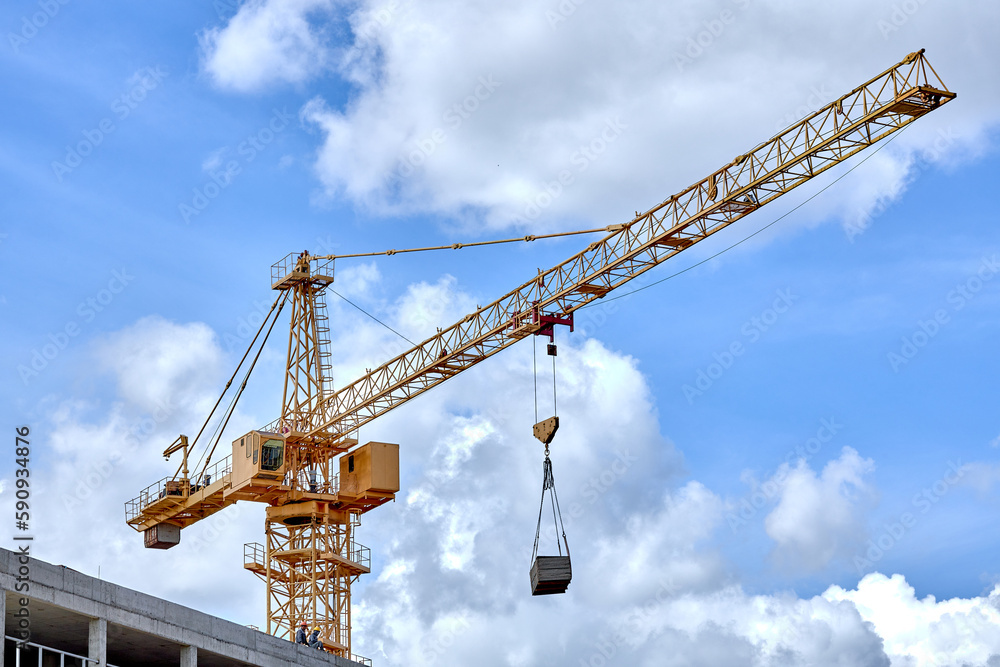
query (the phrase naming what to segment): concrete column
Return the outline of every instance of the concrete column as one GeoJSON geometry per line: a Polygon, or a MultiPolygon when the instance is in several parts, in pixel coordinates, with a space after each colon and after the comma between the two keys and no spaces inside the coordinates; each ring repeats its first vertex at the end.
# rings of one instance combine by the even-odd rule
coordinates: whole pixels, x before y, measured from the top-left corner
{"type": "Polygon", "coordinates": [[[0,588],[0,667],[4,667],[4,656],[6,645],[6,631],[5,623],[6,617],[6,591],[0,588]]]}
{"type": "Polygon", "coordinates": [[[102,618],[99,618],[90,620],[89,629],[89,639],[88,658],[96,662],[97,667],[106,667],[107,663],[106,655],[107,653],[107,620],[102,618]]]}
{"type": "Polygon", "coordinates": [[[181,648],[180,659],[180,667],[197,667],[197,648],[193,646],[185,646],[181,648]]]}

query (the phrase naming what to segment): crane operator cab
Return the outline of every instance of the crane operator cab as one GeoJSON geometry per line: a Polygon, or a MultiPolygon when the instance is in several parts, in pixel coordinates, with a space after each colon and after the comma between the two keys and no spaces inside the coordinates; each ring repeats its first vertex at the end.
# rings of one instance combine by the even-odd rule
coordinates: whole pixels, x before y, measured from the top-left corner
{"type": "Polygon", "coordinates": [[[248,491],[252,489],[264,489],[282,484],[286,473],[285,438],[279,434],[262,431],[253,431],[233,441],[232,473],[231,491],[248,491]]]}

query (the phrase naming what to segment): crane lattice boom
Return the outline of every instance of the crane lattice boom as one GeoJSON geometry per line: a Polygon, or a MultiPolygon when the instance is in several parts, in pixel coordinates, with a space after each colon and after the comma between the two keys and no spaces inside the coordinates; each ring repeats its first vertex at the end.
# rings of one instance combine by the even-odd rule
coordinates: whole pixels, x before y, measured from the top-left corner
{"type": "Polygon", "coordinates": [[[335,392],[323,405],[323,422],[314,428],[333,437],[348,435],[378,416],[544,327],[543,316],[567,319],[576,310],[601,297],[889,135],[953,98],[920,51],[743,155],[702,180],[636,217],[574,256],[335,392]]]}

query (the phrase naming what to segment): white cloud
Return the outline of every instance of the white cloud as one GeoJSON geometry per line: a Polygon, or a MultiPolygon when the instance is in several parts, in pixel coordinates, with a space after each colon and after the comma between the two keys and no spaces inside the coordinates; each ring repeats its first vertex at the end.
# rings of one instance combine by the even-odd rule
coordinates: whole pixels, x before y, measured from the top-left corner
{"type": "Polygon", "coordinates": [[[178,403],[189,409],[200,407],[196,400],[203,398],[197,390],[218,379],[222,372],[222,359],[214,332],[207,326],[199,323],[179,325],[153,315],[142,319],[133,325],[108,337],[99,345],[97,356],[103,368],[114,372],[117,381],[119,394],[140,409],[149,412],[170,407],[178,403]]]}
{"type": "MultiPolygon", "coordinates": [[[[95,576],[100,568],[102,578],[243,622],[260,624],[263,595],[247,586],[251,579],[242,569],[242,542],[260,539],[261,509],[253,506],[183,530],[182,545],[167,552],[144,549],[141,535],[125,524],[124,505],[145,487],[174,472],[180,456],[165,464],[161,453],[181,432],[194,436],[223,385],[222,354],[213,331],[203,324],[178,324],[150,316],[108,336],[94,348],[92,387],[89,398],[55,397],[46,403],[34,432],[36,451],[52,452],[52,456],[34,458],[32,517],[38,557],[95,576]],[[109,375],[115,380],[111,390],[100,381],[109,375]],[[149,573],[170,570],[170,577],[153,577],[149,573]],[[234,602],[222,600],[231,595],[234,602]]],[[[230,425],[236,431],[256,421],[237,412],[230,425]]],[[[224,437],[216,461],[228,454],[224,437]]]]}
{"type": "Polygon", "coordinates": [[[337,66],[355,90],[343,108],[330,108],[322,91],[303,110],[303,117],[323,130],[326,137],[315,167],[326,190],[384,214],[421,211],[471,217],[495,226],[548,227],[563,219],[617,222],[669,196],[772,134],[776,127],[837,97],[906,55],[915,43],[926,46],[931,61],[950,87],[960,93],[960,103],[920,121],[827,198],[833,205],[817,205],[811,215],[823,219],[831,210],[852,224],[897,197],[917,170],[983,150],[987,130],[999,121],[994,101],[1000,88],[988,65],[1000,55],[992,32],[1000,17],[1000,7],[979,5],[974,18],[948,4],[926,3],[897,30],[887,32],[878,21],[891,20],[898,2],[857,0],[780,14],[765,3],[633,2],[627,7],[597,3],[471,2],[363,2],[352,17],[354,42],[337,44],[348,53],[337,66]],[[678,59],[707,29],[723,25],[688,63],[678,59]],[[562,169],[573,174],[571,186],[553,185],[562,169]],[[730,11],[732,22],[719,24],[720,11],[730,11]],[[849,41],[865,48],[843,49],[849,41]]]}
{"type": "Polygon", "coordinates": [[[444,275],[434,284],[423,282],[412,284],[408,287],[406,293],[398,299],[395,310],[395,316],[399,325],[412,340],[421,340],[433,334],[438,327],[449,325],[476,309],[476,305],[471,297],[455,290],[456,282],[455,278],[449,275],[444,275]]]}
{"type": "MultiPolygon", "coordinates": [[[[814,666],[933,667],[954,664],[983,665],[1000,647],[996,637],[997,592],[988,598],[912,604],[912,590],[878,588],[882,575],[868,575],[853,592],[833,587],[826,594],[804,599],[789,593],[750,595],[730,582],[724,563],[713,550],[700,545],[721,522],[722,501],[696,481],[665,493],[659,503],[647,504],[617,494],[613,485],[568,528],[574,563],[574,581],[565,597],[538,599],[528,595],[525,556],[535,518],[530,469],[526,479],[513,459],[524,457],[515,431],[484,416],[453,419],[440,431],[432,451],[423,455],[424,429],[409,432],[413,454],[433,467],[408,495],[405,505],[369,518],[364,533],[382,547],[385,562],[374,580],[366,583],[355,610],[357,649],[388,665],[474,664],[499,667],[503,665],[577,664],[814,666]],[[965,664],[943,659],[960,641],[965,664]]],[[[577,471],[556,461],[564,514],[569,503],[587,497],[575,484],[564,485],[577,471]]],[[[635,491],[650,480],[642,469],[631,469],[623,490],[635,491]]],[[[586,431],[598,446],[607,434],[599,421],[586,431]]],[[[574,442],[574,449],[594,447],[594,442],[574,442]]]]}
{"type": "Polygon", "coordinates": [[[828,463],[819,476],[801,459],[794,468],[785,462],[771,480],[780,489],[777,506],[765,519],[766,532],[776,543],[775,555],[780,563],[811,569],[822,569],[835,559],[849,557],[864,540],[866,534],[864,508],[873,491],[864,477],[875,468],[872,459],[863,459],[851,447],[844,447],[839,458],[828,463]]]}
{"type": "Polygon", "coordinates": [[[959,472],[961,478],[961,483],[971,487],[981,494],[985,494],[989,492],[996,483],[1000,482],[1000,464],[984,462],[973,462],[962,466],[959,472]]]}
{"type": "MultiPolygon", "coordinates": [[[[397,501],[365,516],[357,538],[373,548],[373,572],[355,588],[355,650],[387,665],[473,664],[490,666],[560,664],[708,665],[935,667],[946,664],[938,656],[952,651],[970,665],[984,665],[1000,648],[996,634],[998,596],[947,601],[917,600],[902,579],[868,575],[853,592],[833,587],[823,595],[801,599],[790,593],[748,595],[734,581],[730,566],[712,543],[724,511],[722,500],[701,482],[681,480],[681,458],[661,432],[648,387],[634,360],[586,338],[561,345],[559,390],[563,426],[552,447],[556,477],[574,560],[574,579],[568,595],[533,599],[528,593],[528,565],[541,483],[541,446],[532,437],[531,352],[523,343],[364,428],[361,437],[401,443],[403,489],[397,501]]],[[[240,568],[243,541],[260,541],[261,511],[256,505],[239,506],[185,530],[182,545],[167,552],[143,550],[139,536],[121,522],[121,502],[163,474],[162,445],[204,416],[205,402],[214,396],[222,353],[212,332],[200,324],[181,325],[150,317],[112,336],[99,348],[95,370],[115,374],[116,402],[66,400],[51,412],[49,442],[57,461],[38,490],[39,556],[93,574],[99,564],[108,579],[242,622],[261,622],[264,588],[240,568]],[[157,417],[155,407],[165,402],[178,408],[157,417]],[[150,577],[168,563],[171,577],[150,577]]],[[[430,313],[447,319],[474,299],[445,277],[437,283],[414,285],[401,300],[375,308],[391,326],[419,328],[430,313]]],[[[862,487],[868,463],[847,449],[818,476],[800,466],[790,470],[782,501],[837,502],[834,491],[862,487]]],[[[381,357],[394,336],[344,305],[330,305],[339,323],[335,345],[343,350],[341,370],[381,357]]],[[[819,552],[823,545],[808,541],[791,546],[819,552]]],[[[795,515],[779,516],[783,525],[796,526],[795,515]]]]}
{"type": "MultiPolygon", "coordinates": [[[[723,523],[724,501],[698,481],[679,482],[680,458],[660,435],[647,384],[632,359],[609,350],[595,340],[572,340],[561,347],[559,393],[563,425],[553,444],[553,462],[574,565],[574,580],[566,597],[531,598],[527,573],[540,493],[540,445],[529,436],[532,414],[530,350],[524,344],[433,391],[368,428],[363,440],[393,437],[403,446],[403,489],[399,502],[368,515],[357,539],[373,547],[375,574],[360,582],[355,597],[355,650],[387,665],[475,664],[486,666],[568,664],[704,665],[930,667],[939,664],[928,660],[905,661],[914,647],[904,641],[884,649],[879,627],[898,600],[892,595],[871,599],[878,617],[873,620],[851,602],[831,594],[801,599],[790,593],[748,595],[734,581],[732,566],[712,545],[716,531],[723,523]]],[[[865,488],[869,463],[847,448],[818,475],[802,465],[789,469],[785,499],[834,504],[834,515],[852,519],[819,527],[849,537],[856,507],[843,492],[865,488]]],[[[400,303],[383,305],[377,313],[398,329],[432,311],[445,319],[473,299],[447,277],[436,283],[415,286],[400,303]]],[[[352,349],[362,359],[392,342],[392,334],[375,325],[343,336],[364,345],[352,349]]],[[[967,619],[959,619],[970,656],[994,653],[992,636],[967,619]]],[[[787,545],[790,549],[823,553],[822,539],[787,545]]],[[[543,524],[543,553],[555,549],[548,516],[543,524]]],[[[940,626],[942,645],[948,645],[950,628],[940,626]]],[[[977,597],[966,604],[980,608],[990,602],[977,597]]],[[[790,528],[795,517],[778,515],[790,528]]],[[[870,591],[868,576],[858,590],[870,591]]]]}
{"type": "Polygon", "coordinates": [[[902,575],[887,576],[874,572],[864,577],[855,591],[846,591],[834,585],[822,596],[832,601],[846,600],[855,605],[864,620],[872,624],[883,640],[886,650],[892,657],[892,667],[963,665],[980,665],[992,667],[1000,663],[1000,586],[995,587],[988,597],[936,601],[932,595],[918,600],[913,589],[902,575]]]}
{"type": "Polygon", "coordinates": [[[348,298],[367,296],[373,287],[381,281],[381,274],[375,262],[365,262],[347,266],[347,268],[337,270],[337,292],[348,298]]]}
{"type": "Polygon", "coordinates": [[[645,512],[630,511],[624,521],[624,529],[607,537],[599,538],[594,546],[593,566],[584,576],[600,576],[600,572],[615,573],[605,581],[607,588],[604,597],[609,600],[629,602],[646,596],[651,582],[663,586],[671,592],[715,590],[727,577],[727,566],[718,554],[697,548],[700,544],[708,540],[718,525],[722,510],[721,499],[698,482],[689,482],[681,488],[665,494],[661,501],[645,512]]]}
{"type": "Polygon", "coordinates": [[[228,149],[224,147],[215,150],[208,154],[202,163],[201,167],[204,172],[210,173],[216,169],[222,164],[222,160],[228,149]]]}
{"type": "Polygon", "coordinates": [[[224,27],[208,29],[199,37],[203,54],[203,67],[217,86],[242,92],[252,92],[280,82],[302,83],[321,71],[329,58],[328,38],[314,20],[316,16],[327,14],[333,7],[333,0],[248,0],[228,22],[224,27]]]}

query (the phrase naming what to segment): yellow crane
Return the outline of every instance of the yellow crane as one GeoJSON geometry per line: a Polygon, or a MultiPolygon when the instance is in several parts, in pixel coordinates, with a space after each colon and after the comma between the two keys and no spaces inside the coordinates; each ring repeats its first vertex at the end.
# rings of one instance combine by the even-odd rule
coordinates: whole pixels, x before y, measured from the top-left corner
{"type": "MultiPolygon", "coordinates": [[[[604,236],[569,258],[339,389],[333,387],[324,292],[333,281],[334,255],[290,254],[272,267],[272,287],[279,295],[237,370],[243,367],[256,345],[257,351],[245,372],[248,376],[283,307],[290,306],[291,314],[281,415],[276,420],[233,441],[231,453],[213,464],[212,458],[233,409],[229,407],[193,474],[189,471],[190,448],[196,444],[183,435],[164,453],[184,452],[178,472],[150,486],[126,504],[126,523],[144,534],[146,547],[169,548],[180,542],[180,530],[241,500],[266,503],[266,542],[246,546],[244,566],[267,582],[267,632],[291,638],[300,619],[321,628],[326,647],[341,656],[365,661],[351,652],[351,584],[370,569],[370,551],[354,540],[361,515],[393,499],[399,490],[398,445],[373,441],[360,446],[355,436],[361,426],[528,336],[550,334],[554,325],[572,325],[574,312],[955,98],[929,64],[922,49],[685,189],[625,223],[606,227],[604,236]]],[[[243,379],[233,404],[246,385],[243,379]]]]}

